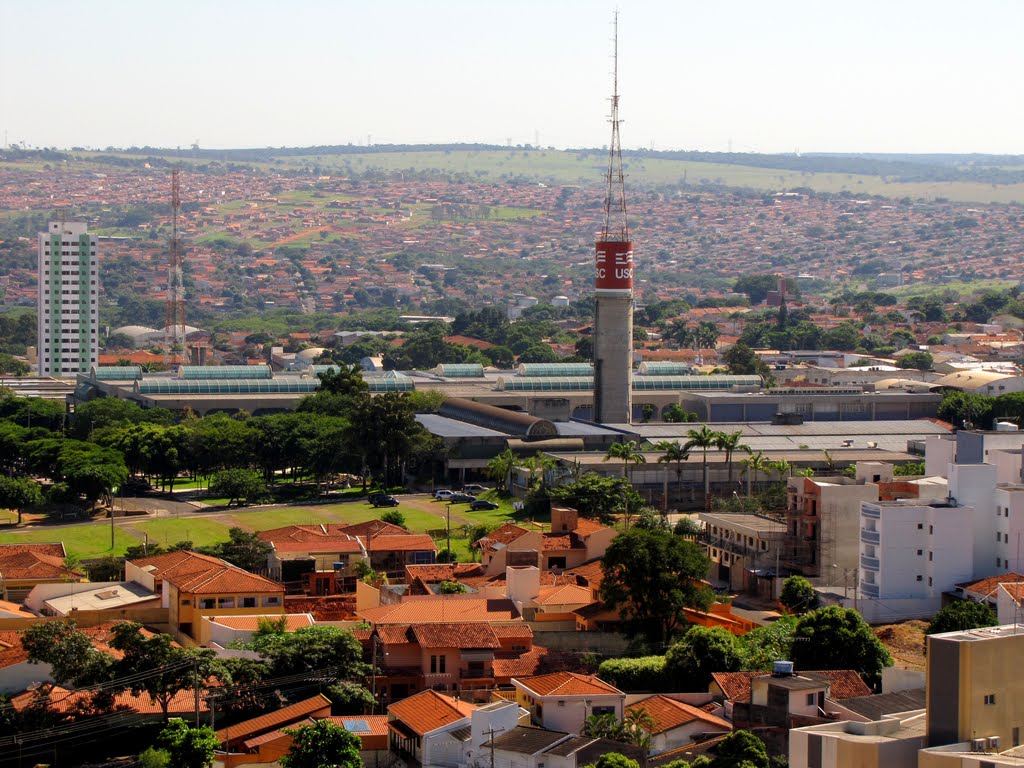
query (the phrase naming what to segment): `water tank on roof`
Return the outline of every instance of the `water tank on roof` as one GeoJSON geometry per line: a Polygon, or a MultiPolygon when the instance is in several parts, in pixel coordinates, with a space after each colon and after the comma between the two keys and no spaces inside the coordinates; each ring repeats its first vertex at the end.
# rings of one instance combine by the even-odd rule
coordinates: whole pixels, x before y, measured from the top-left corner
{"type": "Polygon", "coordinates": [[[794,673],[794,663],[791,661],[774,661],[772,674],[777,677],[792,676],[794,673]]]}

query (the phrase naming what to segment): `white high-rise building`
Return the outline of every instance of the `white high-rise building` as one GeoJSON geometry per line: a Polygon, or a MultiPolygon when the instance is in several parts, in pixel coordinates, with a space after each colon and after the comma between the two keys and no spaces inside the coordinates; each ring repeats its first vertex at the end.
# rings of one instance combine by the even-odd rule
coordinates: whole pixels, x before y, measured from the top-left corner
{"type": "Polygon", "coordinates": [[[88,233],[87,224],[79,222],[51,222],[47,231],[38,235],[38,371],[40,375],[68,376],[88,371],[98,360],[98,281],[96,236],[88,233]]]}

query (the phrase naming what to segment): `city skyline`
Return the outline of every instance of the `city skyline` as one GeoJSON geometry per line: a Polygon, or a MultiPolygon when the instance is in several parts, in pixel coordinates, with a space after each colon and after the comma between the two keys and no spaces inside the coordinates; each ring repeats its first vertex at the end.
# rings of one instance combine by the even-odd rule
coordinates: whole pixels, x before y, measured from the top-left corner
{"type": "MultiPolygon", "coordinates": [[[[4,16],[13,32],[0,57],[0,126],[5,142],[54,147],[200,146],[205,148],[463,142],[571,147],[607,145],[613,5],[569,1],[548,5],[530,0],[505,11],[460,0],[431,3],[398,2],[382,7],[309,1],[283,11],[271,2],[180,3],[8,4],[4,16]],[[65,118],[95,102],[107,105],[81,122],[65,118]]],[[[1012,34],[1024,18],[1024,6],[991,0],[965,8],[953,2],[884,4],[875,0],[844,7],[793,0],[771,6],[749,2],[691,7],[655,0],[620,5],[620,72],[624,147],[749,152],[943,152],[1024,153],[1016,133],[1024,108],[1011,97],[1018,56],[1012,34]]]]}

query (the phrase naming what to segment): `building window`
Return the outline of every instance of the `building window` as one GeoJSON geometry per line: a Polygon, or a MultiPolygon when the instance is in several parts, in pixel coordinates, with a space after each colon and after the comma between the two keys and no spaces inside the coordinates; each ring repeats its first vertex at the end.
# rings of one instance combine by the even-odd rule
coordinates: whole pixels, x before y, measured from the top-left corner
{"type": "Polygon", "coordinates": [[[191,606],[191,599],[182,599],[181,601],[181,605],[184,606],[191,606]]]}
{"type": "Polygon", "coordinates": [[[931,525],[929,525],[929,535],[933,535],[933,526],[931,525]]]}
{"type": "Polygon", "coordinates": [[[217,601],[218,608],[235,608],[235,597],[220,597],[217,601]]]}
{"type": "Polygon", "coordinates": [[[931,551],[929,551],[928,557],[929,561],[933,561],[933,552],[931,551]]]}
{"type": "Polygon", "coordinates": [[[247,597],[241,597],[241,607],[246,608],[253,608],[257,607],[257,598],[254,596],[247,597]]]}
{"type": "Polygon", "coordinates": [[[916,581],[919,582],[923,581],[923,576],[921,575],[917,575],[916,577],[916,581]]]}
{"type": "Polygon", "coordinates": [[[615,716],[617,714],[614,706],[594,706],[591,711],[592,714],[596,716],[605,715],[611,715],[615,716]]]}
{"type": "Polygon", "coordinates": [[[1002,562],[1001,558],[997,558],[996,565],[997,567],[1001,567],[1002,566],[1002,562]]]}
{"type": "Polygon", "coordinates": [[[274,595],[272,596],[267,596],[263,598],[262,604],[264,607],[271,606],[279,606],[281,598],[278,596],[274,595]]]}
{"type": "Polygon", "coordinates": [[[922,556],[923,554],[923,550],[918,549],[916,552],[917,556],[922,556]]]}
{"type": "Polygon", "coordinates": [[[442,675],[446,673],[446,656],[442,655],[439,658],[439,671],[442,675]]]}
{"type": "Polygon", "coordinates": [[[806,705],[811,706],[815,705],[816,698],[816,694],[812,693],[808,693],[806,696],[806,705]]]}
{"type": "Polygon", "coordinates": [[[430,660],[430,673],[434,675],[437,671],[437,655],[431,655],[430,660]]]}
{"type": "Polygon", "coordinates": [[[1012,732],[1012,738],[1013,746],[1020,746],[1020,727],[1013,727],[1012,732]]]}
{"type": "Polygon", "coordinates": [[[984,705],[996,705],[996,694],[992,693],[993,694],[988,694],[984,696],[984,705]]]}
{"type": "Polygon", "coordinates": [[[922,523],[918,523],[917,525],[917,529],[919,530],[923,530],[923,525],[922,523]]]}
{"type": "Polygon", "coordinates": [[[199,601],[199,607],[202,609],[214,609],[216,606],[216,600],[213,598],[204,598],[199,601]]]}

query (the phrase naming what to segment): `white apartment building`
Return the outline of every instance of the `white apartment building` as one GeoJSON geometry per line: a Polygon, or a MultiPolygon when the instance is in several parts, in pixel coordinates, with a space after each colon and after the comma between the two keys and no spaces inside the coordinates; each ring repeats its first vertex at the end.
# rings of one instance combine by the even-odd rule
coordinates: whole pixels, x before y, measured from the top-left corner
{"type": "Polygon", "coordinates": [[[96,236],[88,233],[86,224],[79,222],[50,222],[48,231],[38,234],[38,373],[42,376],[71,377],[78,373],[87,373],[98,360],[98,281],[96,236]]]}
{"type": "Polygon", "coordinates": [[[938,599],[943,591],[951,590],[956,583],[965,581],[973,577],[973,555],[971,547],[965,545],[965,540],[970,534],[974,509],[958,505],[953,500],[945,502],[909,503],[899,501],[864,503],[861,508],[861,544],[859,596],[863,599],[877,598],[881,600],[938,599]]]}

